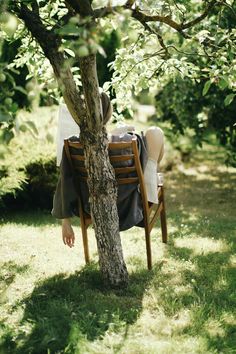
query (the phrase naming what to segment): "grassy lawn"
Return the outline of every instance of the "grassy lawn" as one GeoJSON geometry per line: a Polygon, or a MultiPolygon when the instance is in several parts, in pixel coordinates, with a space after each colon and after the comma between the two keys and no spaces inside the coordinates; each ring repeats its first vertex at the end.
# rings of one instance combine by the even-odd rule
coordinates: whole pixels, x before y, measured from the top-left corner
{"type": "Polygon", "coordinates": [[[147,271],[143,229],[134,228],[122,234],[122,241],[126,260],[130,275],[130,281],[127,289],[110,290],[103,287],[98,269],[96,247],[93,231],[90,231],[90,248],[94,263],[85,268],[82,249],[79,221],[75,219],[77,238],[75,249],[68,249],[61,243],[60,226],[48,213],[20,213],[8,215],[0,219],[0,258],[1,262],[0,275],[0,321],[0,354],[11,353],[102,353],[156,354],[163,353],[236,353],[236,256],[235,251],[236,215],[236,174],[234,169],[225,167],[223,163],[224,151],[215,146],[204,146],[203,150],[195,153],[192,160],[165,174],[169,244],[164,246],[161,242],[159,223],[153,231],[153,256],[154,266],[152,271],[147,271]]]}

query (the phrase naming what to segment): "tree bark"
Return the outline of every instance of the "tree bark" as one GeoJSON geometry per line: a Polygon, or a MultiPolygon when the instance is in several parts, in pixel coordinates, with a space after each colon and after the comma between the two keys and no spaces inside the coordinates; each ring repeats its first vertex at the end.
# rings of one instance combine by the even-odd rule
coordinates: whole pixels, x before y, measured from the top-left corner
{"type": "Polygon", "coordinates": [[[80,59],[80,69],[88,117],[84,125],[81,125],[81,140],[84,145],[86,162],[86,166],[88,173],[88,184],[90,196],[90,203],[92,219],[96,238],[99,257],[99,262],[101,271],[105,280],[113,286],[117,286],[128,283],[128,276],[127,269],[124,261],[119,230],[119,222],[117,208],[117,187],[113,168],[111,166],[108,154],[108,142],[106,130],[103,123],[99,93],[96,65],[96,58],[94,54],[88,57],[80,59]]]}

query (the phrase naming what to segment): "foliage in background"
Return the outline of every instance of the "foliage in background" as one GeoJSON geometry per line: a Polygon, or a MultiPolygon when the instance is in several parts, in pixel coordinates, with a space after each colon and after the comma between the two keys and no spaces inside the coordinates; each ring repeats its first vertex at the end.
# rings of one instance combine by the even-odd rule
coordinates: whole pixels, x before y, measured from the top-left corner
{"type": "Polygon", "coordinates": [[[104,33],[103,38],[101,38],[100,44],[104,49],[106,55],[105,56],[98,53],[97,58],[97,65],[98,75],[99,85],[102,87],[104,83],[110,81],[112,77],[113,73],[113,71],[109,69],[109,64],[115,60],[115,57],[116,49],[120,47],[120,35],[118,31],[112,30],[113,31],[109,32],[108,31],[104,33]]]}
{"type": "Polygon", "coordinates": [[[214,131],[220,144],[227,147],[229,154],[227,162],[236,167],[236,159],[234,162],[233,155],[236,150],[236,136],[235,121],[236,101],[235,97],[229,105],[225,105],[224,102],[229,95],[229,91],[222,81],[221,85],[212,84],[207,94],[203,96],[202,92],[204,88],[204,82],[196,83],[188,79],[177,78],[177,79],[168,83],[156,96],[156,106],[158,118],[171,123],[173,134],[179,134],[186,135],[186,129],[192,128],[195,134],[192,138],[196,145],[201,145],[208,131],[214,131]]]}
{"type": "Polygon", "coordinates": [[[52,199],[58,177],[58,171],[56,166],[55,149],[55,145],[54,138],[56,129],[55,114],[55,107],[50,108],[42,108],[35,110],[34,114],[23,111],[20,112],[18,119],[23,128],[26,122],[33,122],[37,129],[37,136],[31,126],[25,132],[19,131],[16,136],[9,143],[0,162],[0,209],[5,211],[11,209],[18,208],[37,208],[50,209],[52,205],[52,199]],[[41,119],[39,123],[38,120],[39,115],[41,119]]]}
{"type": "MultiPolygon", "coordinates": [[[[162,23],[157,24],[153,23],[147,24],[145,34],[141,25],[134,20],[124,21],[123,26],[129,22],[129,35],[123,41],[123,47],[118,50],[113,66],[114,72],[111,84],[116,93],[116,104],[120,112],[127,106],[132,112],[133,106],[133,94],[137,97],[141,96],[148,91],[150,96],[158,98],[156,105],[158,110],[160,105],[162,110],[161,115],[165,121],[170,121],[175,132],[184,133],[184,128],[194,129],[196,136],[195,141],[200,144],[206,129],[210,126],[218,136],[220,142],[228,147],[229,155],[228,162],[235,165],[234,159],[235,153],[235,124],[236,120],[233,112],[235,108],[236,86],[236,2],[232,1],[226,1],[220,11],[216,10],[203,22],[190,29],[185,31],[186,39],[179,34],[172,31],[162,23]]],[[[186,21],[200,10],[200,2],[181,1],[181,3],[161,1],[157,2],[140,2],[142,8],[147,10],[148,4],[153,4],[149,11],[153,14],[157,13],[186,21]]],[[[109,19],[112,23],[116,21],[116,25],[119,26],[118,19],[109,19]]]]}

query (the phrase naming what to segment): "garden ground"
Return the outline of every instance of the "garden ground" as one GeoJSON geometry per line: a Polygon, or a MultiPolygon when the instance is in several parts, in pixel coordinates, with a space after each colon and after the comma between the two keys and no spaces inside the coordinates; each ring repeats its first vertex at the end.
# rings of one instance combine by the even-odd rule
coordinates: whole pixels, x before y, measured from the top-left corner
{"type": "Polygon", "coordinates": [[[154,266],[152,271],[146,270],[146,259],[143,229],[135,228],[122,233],[122,241],[125,257],[130,275],[130,281],[127,289],[112,290],[104,288],[98,269],[95,240],[92,229],[89,234],[92,264],[85,267],[82,248],[79,221],[75,219],[77,239],[74,249],[67,249],[61,241],[60,226],[47,212],[19,212],[1,217],[0,234],[0,257],[1,261],[0,276],[1,329],[0,336],[0,353],[97,353],[161,354],[184,353],[236,353],[236,256],[235,251],[236,215],[236,176],[235,169],[224,167],[224,150],[212,145],[204,145],[203,150],[196,152],[188,163],[182,164],[165,174],[165,178],[169,240],[168,245],[162,245],[161,240],[159,222],[152,233],[153,258],[154,266]]]}

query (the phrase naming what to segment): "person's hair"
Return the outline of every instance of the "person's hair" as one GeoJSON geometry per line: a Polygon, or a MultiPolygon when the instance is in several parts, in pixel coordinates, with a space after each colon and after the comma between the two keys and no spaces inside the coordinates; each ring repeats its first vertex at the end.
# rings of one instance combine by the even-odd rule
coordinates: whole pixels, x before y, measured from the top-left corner
{"type": "Polygon", "coordinates": [[[105,92],[102,92],[100,96],[101,98],[103,114],[103,118],[104,126],[109,121],[112,115],[113,110],[112,105],[109,98],[105,92]]]}

